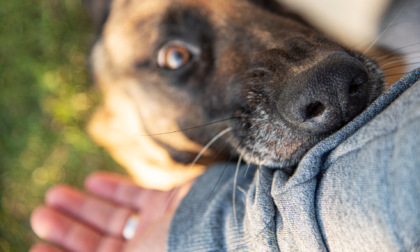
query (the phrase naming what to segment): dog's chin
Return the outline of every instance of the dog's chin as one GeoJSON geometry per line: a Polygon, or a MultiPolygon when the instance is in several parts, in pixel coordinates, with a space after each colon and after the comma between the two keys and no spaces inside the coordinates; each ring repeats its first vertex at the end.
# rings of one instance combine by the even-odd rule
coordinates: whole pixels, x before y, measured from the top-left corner
{"type": "Polygon", "coordinates": [[[328,136],[326,134],[321,136],[314,136],[301,138],[282,140],[257,140],[252,144],[245,145],[237,144],[236,151],[241,158],[248,164],[254,164],[258,166],[263,166],[278,169],[289,169],[296,166],[304,156],[311,148],[328,136]]]}

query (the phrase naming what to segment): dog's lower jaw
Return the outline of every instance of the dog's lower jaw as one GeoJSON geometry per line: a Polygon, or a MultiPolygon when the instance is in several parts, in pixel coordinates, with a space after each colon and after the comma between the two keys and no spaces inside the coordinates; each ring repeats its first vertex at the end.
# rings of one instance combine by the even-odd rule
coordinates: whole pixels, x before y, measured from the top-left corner
{"type": "Polygon", "coordinates": [[[257,139],[249,135],[246,139],[242,139],[242,141],[231,139],[232,148],[236,149],[238,154],[242,156],[242,158],[245,162],[254,164],[258,166],[263,166],[278,169],[290,169],[296,166],[305,154],[309,150],[326,136],[312,137],[296,139],[292,141],[282,140],[279,136],[280,133],[272,131],[271,133],[264,134],[262,130],[260,135],[265,135],[262,139],[257,139]]]}
{"type": "Polygon", "coordinates": [[[202,165],[192,165],[175,162],[166,150],[140,131],[141,127],[138,117],[130,116],[136,113],[135,108],[130,100],[122,94],[115,92],[109,92],[108,102],[112,101],[113,104],[105,104],[96,111],[88,126],[88,130],[90,134],[98,144],[106,148],[115,160],[125,168],[139,185],[146,188],[162,190],[169,190],[197,177],[204,172],[205,167],[202,165]]]}

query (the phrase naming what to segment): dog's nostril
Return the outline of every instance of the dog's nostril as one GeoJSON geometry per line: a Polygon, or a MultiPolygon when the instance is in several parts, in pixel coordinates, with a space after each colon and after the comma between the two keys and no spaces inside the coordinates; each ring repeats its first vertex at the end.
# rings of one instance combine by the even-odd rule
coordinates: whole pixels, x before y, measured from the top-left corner
{"type": "Polygon", "coordinates": [[[253,69],[250,73],[252,78],[262,79],[267,77],[269,74],[268,70],[267,70],[263,68],[255,68],[257,69],[253,69]]]}
{"type": "Polygon", "coordinates": [[[316,117],[323,114],[326,108],[326,106],[320,102],[316,101],[317,102],[310,103],[305,109],[303,117],[305,121],[316,117]]]}
{"type": "Polygon", "coordinates": [[[357,96],[361,93],[361,89],[362,89],[361,85],[350,85],[349,90],[349,96],[357,96]]]}
{"type": "Polygon", "coordinates": [[[254,70],[252,74],[254,78],[261,78],[265,77],[266,73],[265,71],[258,70],[254,70]]]}
{"type": "Polygon", "coordinates": [[[349,86],[349,96],[351,96],[351,97],[360,95],[362,93],[363,85],[364,84],[367,82],[367,75],[365,74],[363,74],[358,76],[352,80],[349,86]]]}

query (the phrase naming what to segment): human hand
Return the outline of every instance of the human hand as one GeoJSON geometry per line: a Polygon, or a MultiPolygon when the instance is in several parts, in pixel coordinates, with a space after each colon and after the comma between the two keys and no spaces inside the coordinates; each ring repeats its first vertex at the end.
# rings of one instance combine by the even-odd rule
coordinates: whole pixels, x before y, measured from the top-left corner
{"type": "Polygon", "coordinates": [[[141,188],[128,179],[118,174],[105,172],[97,172],[90,175],[85,182],[85,188],[90,194],[84,193],[74,188],[64,185],[55,186],[47,192],[45,201],[47,205],[38,207],[31,215],[31,224],[34,231],[39,237],[51,243],[37,243],[31,248],[30,252],[47,252],[70,251],[86,252],[149,251],[165,251],[169,229],[172,217],[177,207],[190,188],[193,182],[171,191],[160,191],[141,188]],[[134,214],[139,214],[138,224],[133,238],[127,240],[121,235],[127,220],[134,214]]]}

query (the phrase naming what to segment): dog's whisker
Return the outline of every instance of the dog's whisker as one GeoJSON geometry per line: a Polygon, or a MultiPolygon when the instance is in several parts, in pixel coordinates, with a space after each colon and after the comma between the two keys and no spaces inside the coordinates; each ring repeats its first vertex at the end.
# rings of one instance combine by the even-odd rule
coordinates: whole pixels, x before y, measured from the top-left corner
{"type": "MultiPolygon", "coordinates": [[[[252,162],[248,162],[248,164],[244,174],[244,176],[246,176],[250,167],[251,163],[252,162]]],[[[251,153],[251,158],[253,158],[255,152],[256,144],[255,142],[251,153]]]]}
{"type": "Polygon", "coordinates": [[[243,188],[241,186],[237,186],[238,191],[239,191],[246,195],[247,193],[247,191],[243,188]]]}
{"type": "Polygon", "coordinates": [[[405,75],[409,73],[409,71],[405,72],[404,72],[389,74],[385,75],[385,77],[389,77],[396,76],[405,75]]]}
{"type": "Polygon", "coordinates": [[[238,223],[236,209],[236,193],[237,181],[239,169],[242,159],[243,153],[241,153],[238,160],[235,172],[233,184],[232,200],[233,206],[233,212],[235,224],[238,229],[238,223]]]}
{"type": "Polygon", "coordinates": [[[396,63],[400,63],[401,60],[399,59],[395,59],[397,60],[390,60],[386,62],[383,62],[385,63],[379,65],[379,68],[380,66],[383,71],[384,69],[382,68],[388,65],[391,65],[396,63]]]}
{"type": "Polygon", "coordinates": [[[234,119],[236,118],[234,117],[231,117],[223,119],[216,121],[215,121],[201,125],[181,129],[173,131],[159,133],[155,133],[143,134],[137,136],[157,136],[166,135],[183,132],[186,131],[197,129],[209,126],[216,124],[234,119]]]}
{"type": "MultiPolygon", "coordinates": [[[[401,56],[397,55],[394,55],[400,53],[400,52],[397,52],[401,49],[399,47],[399,49],[388,51],[388,54],[380,56],[372,56],[372,60],[373,59],[376,61],[383,61],[388,59],[397,58],[403,58],[406,56],[402,55],[401,56]]],[[[401,53],[408,55],[413,56],[420,53],[420,50],[415,50],[411,51],[405,51],[401,53]]],[[[418,44],[413,44],[415,45],[419,45],[420,43],[416,43],[418,44]]]]}
{"type": "MultiPolygon", "coordinates": [[[[389,69],[384,67],[391,67],[389,66],[396,67],[400,67],[400,64],[403,64],[415,60],[420,59],[420,54],[418,53],[413,53],[415,54],[410,54],[410,56],[405,55],[387,54],[387,55],[383,57],[379,57],[375,59],[378,64],[379,68],[382,70],[387,70],[389,69]]],[[[416,63],[411,63],[414,64],[416,63]]]]}
{"type": "MultiPolygon", "coordinates": [[[[231,127],[229,127],[219,133],[208,142],[197,155],[195,158],[188,167],[187,170],[187,171],[191,169],[197,162],[208,148],[217,140],[227,133],[232,130],[231,127]]],[[[163,208],[163,211],[165,211],[169,205],[170,202],[176,193],[179,190],[179,186],[172,191],[165,204],[163,208]]]]}
{"type": "MultiPolygon", "coordinates": [[[[226,163],[218,179],[212,189],[207,198],[204,202],[203,202],[201,211],[202,210],[204,209],[206,204],[205,203],[209,201],[210,197],[213,195],[215,190],[220,182],[221,179],[229,164],[233,157],[232,154],[229,159],[226,163]]],[[[238,146],[237,147],[236,145],[234,153],[237,150],[238,146]]]]}
{"type": "Polygon", "coordinates": [[[389,29],[396,21],[400,16],[404,9],[405,9],[407,2],[402,6],[397,14],[382,32],[378,35],[374,41],[372,41],[370,45],[365,49],[363,53],[366,54],[378,41],[389,29]]]}
{"type": "Polygon", "coordinates": [[[220,181],[223,176],[223,175],[227,168],[228,164],[226,163],[218,179],[213,187],[211,191],[208,195],[205,201],[203,202],[201,210],[203,210],[204,209],[206,205],[205,203],[209,202],[210,197],[213,195],[215,190],[220,182],[220,181]]]}
{"type": "Polygon", "coordinates": [[[230,127],[227,128],[219,133],[208,142],[197,155],[190,165],[188,169],[191,169],[196,163],[199,159],[204,153],[214,142],[227,133],[233,129],[230,127]]]}
{"type": "Polygon", "coordinates": [[[400,64],[393,66],[385,68],[382,68],[383,71],[394,69],[401,67],[404,67],[414,65],[418,65],[420,62],[411,62],[413,63],[408,63],[400,64]]]}
{"type": "Polygon", "coordinates": [[[410,21],[408,20],[404,20],[393,24],[388,27],[391,28],[404,24],[410,23],[410,21]]]}

